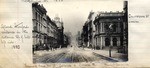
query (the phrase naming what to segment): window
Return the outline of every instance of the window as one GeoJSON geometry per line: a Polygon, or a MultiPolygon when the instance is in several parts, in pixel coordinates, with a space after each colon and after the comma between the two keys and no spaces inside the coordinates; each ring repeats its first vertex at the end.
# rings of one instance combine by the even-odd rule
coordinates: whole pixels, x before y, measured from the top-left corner
{"type": "Polygon", "coordinates": [[[105,46],[109,46],[110,44],[110,39],[109,38],[105,38],[105,46]]]}
{"type": "Polygon", "coordinates": [[[117,38],[113,38],[113,46],[117,46],[117,38]]]}
{"type": "Polygon", "coordinates": [[[37,12],[35,12],[35,19],[37,19],[37,12]]]}
{"type": "Polygon", "coordinates": [[[116,32],[117,28],[117,26],[115,24],[111,27],[113,27],[113,32],[116,32]]]}
{"type": "Polygon", "coordinates": [[[38,31],[38,29],[36,28],[38,28],[37,25],[38,27],[38,23],[36,21],[35,30],[38,31]]]}
{"type": "Polygon", "coordinates": [[[38,19],[40,22],[40,14],[38,14],[38,19]]]}
{"type": "Polygon", "coordinates": [[[104,27],[106,31],[109,29],[108,23],[107,25],[106,23],[104,27]]]}

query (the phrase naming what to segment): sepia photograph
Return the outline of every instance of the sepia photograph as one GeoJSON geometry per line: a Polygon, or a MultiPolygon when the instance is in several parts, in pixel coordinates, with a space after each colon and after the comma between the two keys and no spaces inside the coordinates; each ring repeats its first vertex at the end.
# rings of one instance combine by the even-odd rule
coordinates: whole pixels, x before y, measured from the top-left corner
{"type": "Polygon", "coordinates": [[[143,67],[149,68],[150,58],[150,48],[149,44],[150,38],[150,5],[149,7],[150,0],[0,0],[0,60],[0,68],[135,68],[133,67],[145,68],[143,67]]]}
{"type": "Polygon", "coordinates": [[[105,1],[101,0],[91,1],[70,1],[56,0],[56,2],[47,3],[43,3],[33,2],[31,8],[32,6],[32,22],[33,26],[32,35],[33,40],[32,49],[33,59],[33,63],[79,63],[86,62],[105,63],[109,62],[111,63],[120,62],[124,62],[128,61],[128,1],[105,1]]]}

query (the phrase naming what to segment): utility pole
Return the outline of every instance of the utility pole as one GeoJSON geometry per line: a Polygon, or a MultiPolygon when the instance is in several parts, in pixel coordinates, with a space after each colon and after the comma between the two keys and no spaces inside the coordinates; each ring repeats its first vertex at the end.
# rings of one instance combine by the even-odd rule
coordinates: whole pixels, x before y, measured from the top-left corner
{"type": "MultiPolygon", "coordinates": [[[[109,26],[108,31],[108,37],[110,40],[111,43],[111,37],[110,36],[112,32],[113,28],[112,26],[113,26],[112,22],[109,26]]],[[[111,53],[112,47],[110,42],[109,49],[109,57],[111,57],[111,53]]]]}

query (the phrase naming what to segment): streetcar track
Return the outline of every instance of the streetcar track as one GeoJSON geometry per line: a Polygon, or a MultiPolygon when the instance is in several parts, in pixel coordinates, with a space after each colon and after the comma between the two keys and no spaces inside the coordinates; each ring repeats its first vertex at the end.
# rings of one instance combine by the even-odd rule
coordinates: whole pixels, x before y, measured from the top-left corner
{"type": "Polygon", "coordinates": [[[35,61],[37,62],[48,63],[64,63],[71,62],[69,63],[84,62],[91,62],[99,60],[103,61],[104,60],[113,62],[117,62],[117,61],[110,58],[108,58],[104,56],[98,54],[92,51],[88,52],[87,52],[84,50],[79,50],[75,51],[74,49],[68,49],[61,51],[62,50],[51,52],[50,51],[48,55],[48,53],[46,54],[41,55],[43,56],[35,57],[35,61]]]}

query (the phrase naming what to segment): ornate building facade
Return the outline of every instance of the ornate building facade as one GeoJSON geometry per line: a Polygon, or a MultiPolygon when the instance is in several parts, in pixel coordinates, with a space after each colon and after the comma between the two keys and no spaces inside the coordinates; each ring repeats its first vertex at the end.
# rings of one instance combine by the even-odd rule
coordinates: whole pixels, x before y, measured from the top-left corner
{"type": "Polygon", "coordinates": [[[93,49],[94,40],[94,36],[95,30],[94,23],[93,22],[95,17],[95,13],[92,11],[91,11],[88,16],[88,18],[83,27],[82,32],[82,36],[80,37],[82,37],[84,42],[83,45],[87,47],[92,47],[93,49]]]}
{"type": "Polygon", "coordinates": [[[53,48],[57,48],[63,45],[63,22],[60,22],[59,17],[57,17],[58,19],[55,18],[53,21],[47,14],[47,13],[46,9],[43,7],[44,6],[37,3],[32,3],[32,12],[33,20],[32,18],[33,22],[33,31],[32,29],[33,37],[33,50],[46,50],[46,49],[48,50],[53,48]]]}
{"type": "Polygon", "coordinates": [[[109,45],[114,46],[119,46],[123,45],[123,19],[124,13],[122,12],[100,12],[96,18],[94,22],[96,30],[95,37],[93,38],[97,39],[94,41],[96,41],[95,45],[101,49],[104,47],[111,46],[109,45]],[[112,28],[112,30],[109,30],[109,28],[112,28]]]}
{"type": "Polygon", "coordinates": [[[124,50],[124,53],[127,53],[128,49],[128,14],[127,1],[125,1],[124,4],[123,11],[119,11],[113,12],[112,11],[108,12],[104,11],[106,12],[100,11],[102,12],[90,12],[87,20],[84,24],[83,26],[81,35],[83,43],[82,46],[87,47],[89,47],[95,49],[102,49],[112,46],[113,48],[117,48],[119,52],[120,51],[123,52],[124,50]]]}
{"type": "Polygon", "coordinates": [[[52,21],[49,17],[48,15],[47,18],[47,35],[48,33],[47,41],[47,45],[49,49],[56,48],[58,45],[58,40],[57,42],[58,38],[58,35],[59,31],[58,33],[58,28],[56,24],[54,24],[56,23],[52,21]]]}
{"type": "Polygon", "coordinates": [[[95,44],[93,44],[94,47],[102,49],[106,47],[113,46],[111,47],[116,47],[118,50],[118,52],[127,53],[128,51],[128,14],[127,1],[125,1],[124,4],[123,11],[119,12],[120,11],[112,12],[113,11],[107,12],[99,12],[95,18],[94,22],[95,28],[95,34],[94,38],[95,40],[95,44]]]}
{"type": "Polygon", "coordinates": [[[33,3],[32,6],[33,20],[32,18],[33,22],[33,44],[34,46],[33,47],[37,49],[37,48],[41,48],[46,45],[44,44],[47,44],[47,29],[46,14],[47,12],[45,8],[37,3],[33,3]]]}

